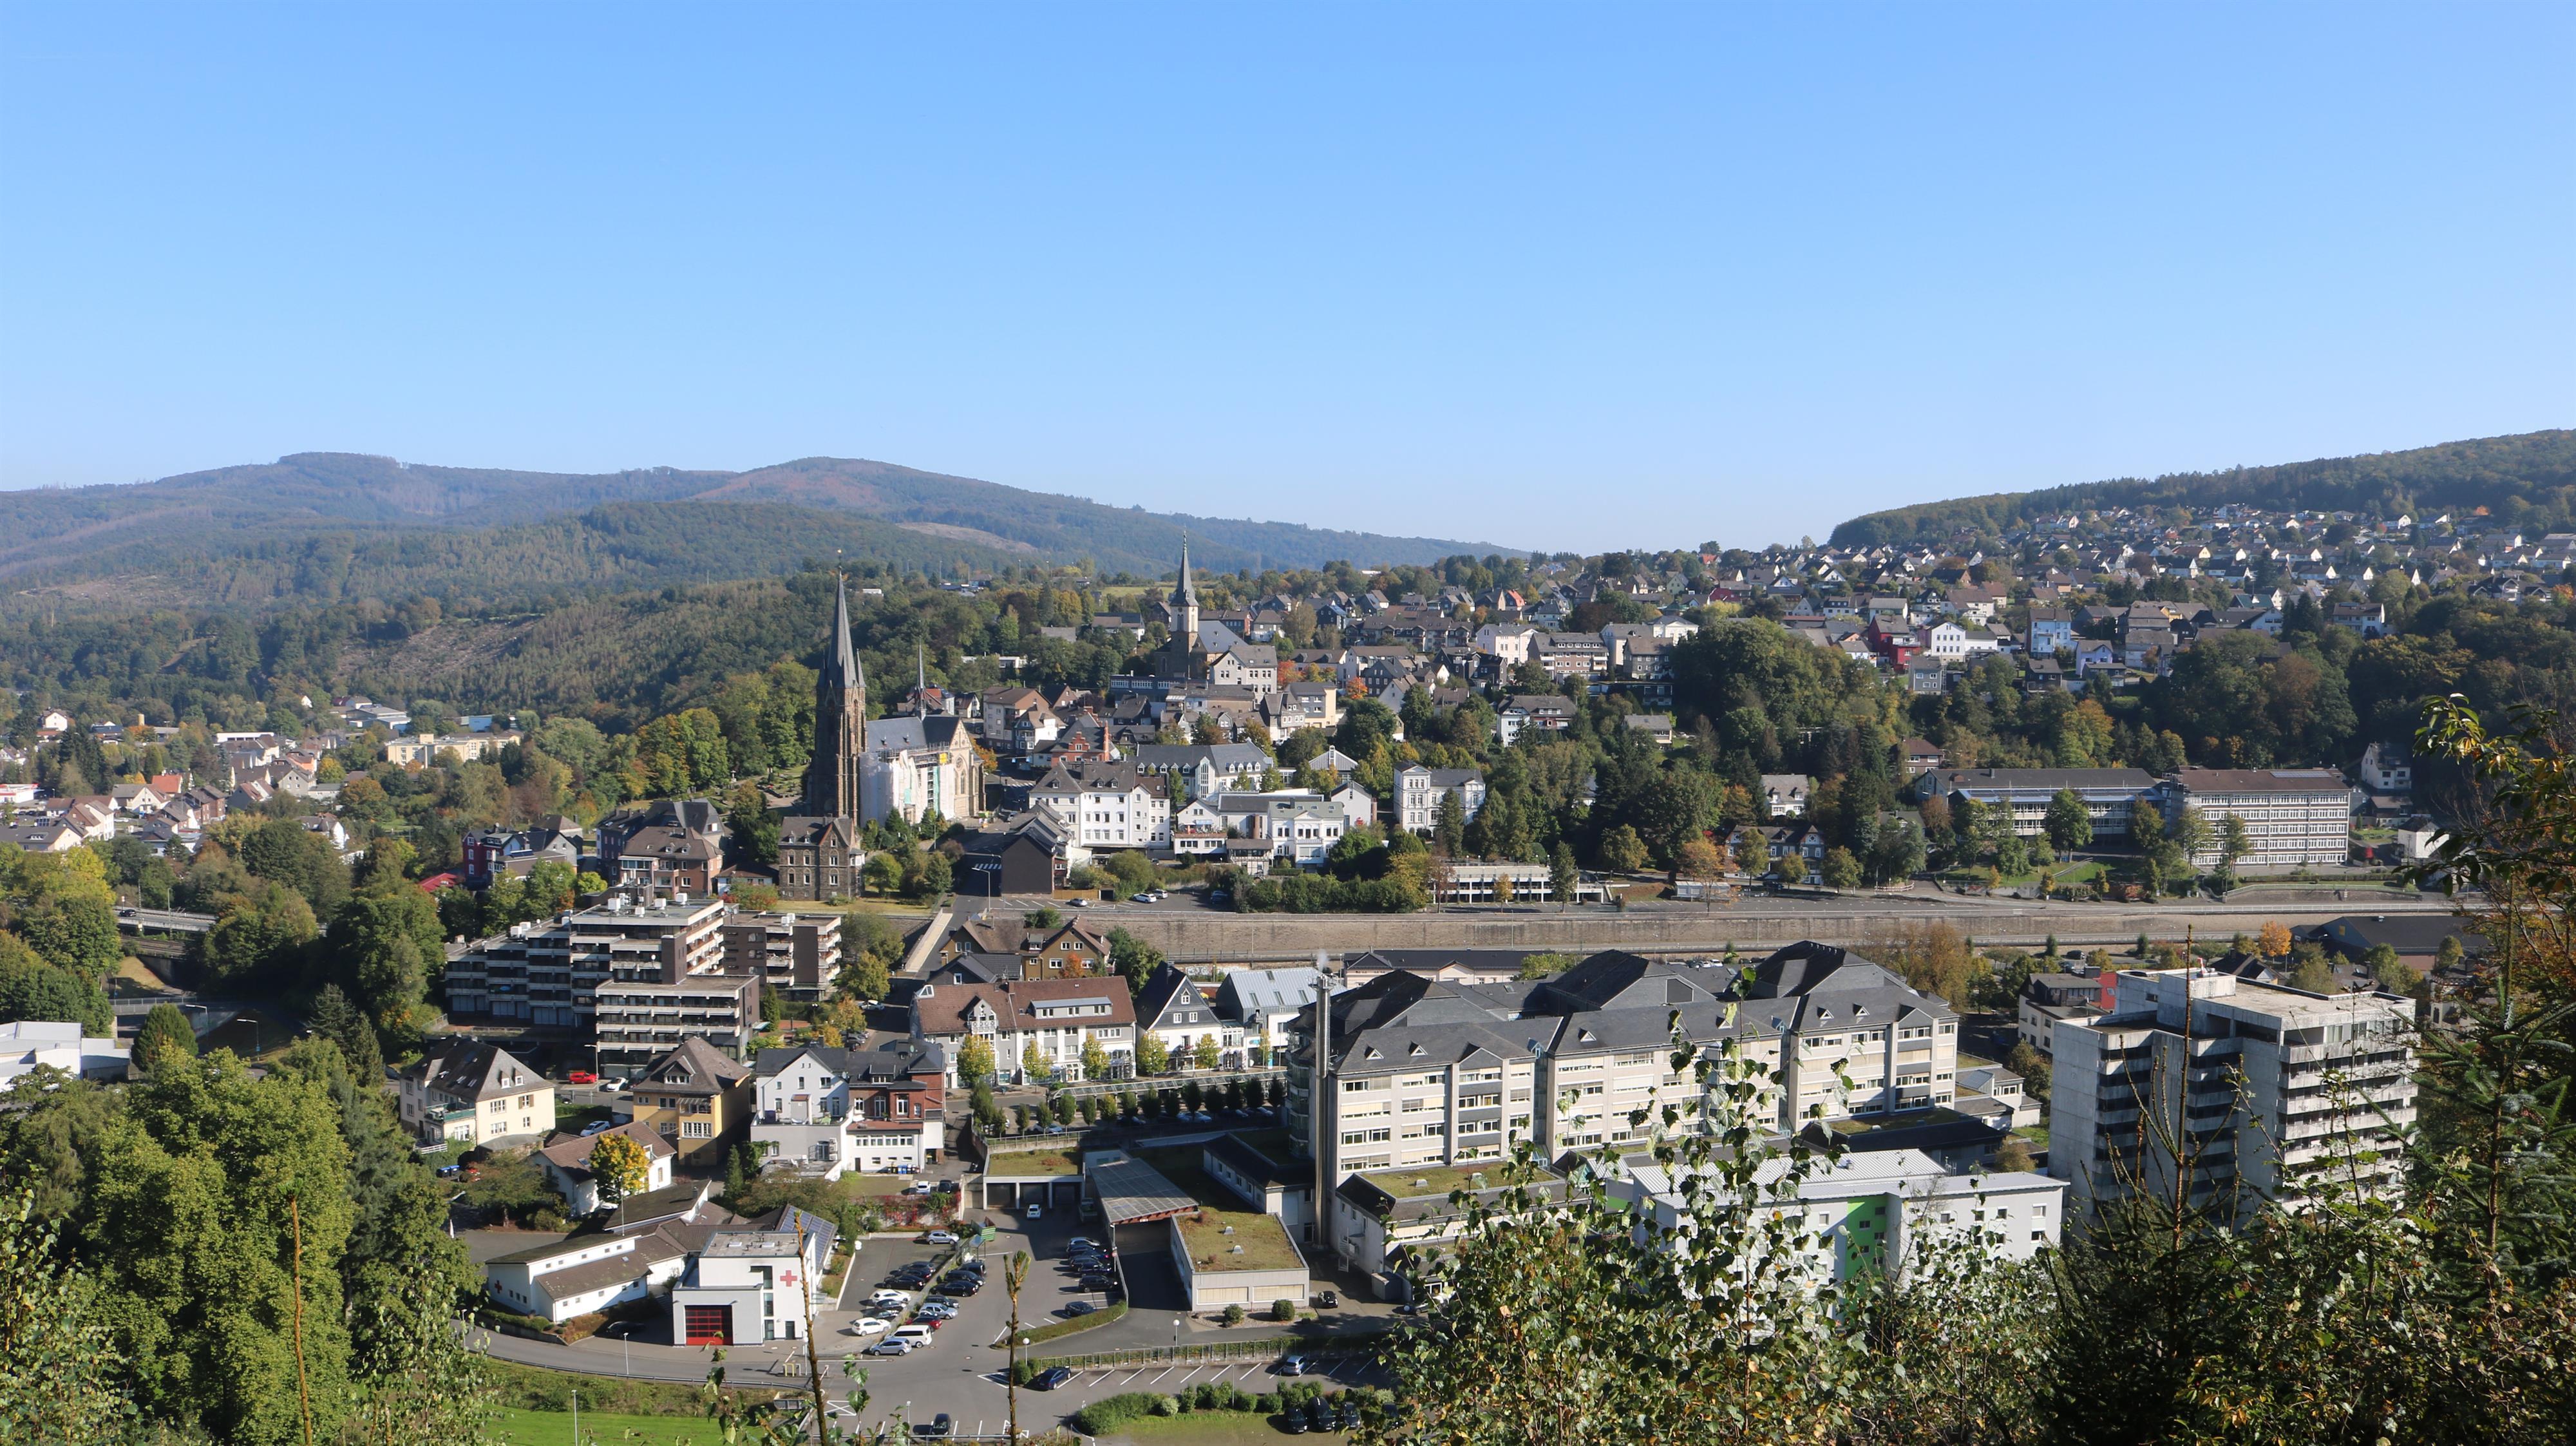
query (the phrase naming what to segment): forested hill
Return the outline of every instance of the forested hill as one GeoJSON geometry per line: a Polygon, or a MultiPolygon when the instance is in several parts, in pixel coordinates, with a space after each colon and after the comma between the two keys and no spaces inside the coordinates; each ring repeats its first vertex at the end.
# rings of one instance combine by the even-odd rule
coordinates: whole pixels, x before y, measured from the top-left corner
{"type": "Polygon", "coordinates": [[[409,465],[382,456],[317,452],[132,485],[0,492],[0,576],[13,591],[84,584],[90,596],[128,593],[171,604],[225,604],[423,585],[403,574],[448,578],[486,593],[642,586],[782,571],[778,548],[802,531],[804,555],[842,555],[908,569],[1089,559],[1105,572],[1169,573],[1187,531],[1196,565],[1220,570],[1310,567],[1341,558],[1362,565],[1430,562],[1458,553],[1499,551],[1488,544],[1147,512],[868,461],[813,458],[742,473],[648,469],[602,474],[563,474],[409,465]],[[696,539],[696,556],[607,536],[696,539]],[[571,545],[551,550],[547,528],[571,545]]]}
{"type": "Polygon", "coordinates": [[[2035,518],[2104,507],[2200,508],[2228,504],[2361,512],[2384,516],[2487,508],[2500,522],[2528,530],[2556,530],[2576,522],[2576,431],[2562,429],[2450,443],[2404,451],[2212,472],[2173,473],[2150,480],[2129,478],[1948,500],[1868,514],[1840,524],[1829,539],[1838,546],[1947,542],[1958,535],[1994,536],[2035,518]]]}

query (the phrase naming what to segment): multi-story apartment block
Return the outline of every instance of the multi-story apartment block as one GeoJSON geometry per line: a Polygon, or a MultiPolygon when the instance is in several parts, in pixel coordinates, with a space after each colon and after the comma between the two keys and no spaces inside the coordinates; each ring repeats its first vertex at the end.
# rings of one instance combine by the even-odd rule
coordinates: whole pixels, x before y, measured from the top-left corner
{"type": "Polygon", "coordinates": [[[2055,1026],[2050,1173],[2071,1182],[2070,1208],[2094,1207],[2138,1190],[2169,1198],[2188,1173],[2190,1199],[2228,1218],[2268,1200],[2294,1205],[2323,1188],[2393,1191],[2399,1183],[2400,1137],[2415,1117],[2412,1003],[2384,993],[2318,995],[2198,968],[2119,973],[2110,1009],[2093,1021],[2061,1020],[2055,1026]]]}
{"type": "Polygon", "coordinates": [[[895,1037],[870,1050],[808,1045],[761,1051],[754,1065],[757,1110],[750,1136],[765,1160],[832,1180],[848,1170],[918,1170],[936,1162],[944,1145],[944,1101],[948,1061],[939,1045],[895,1037]]]}
{"type": "Polygon", "coordinates": [[[1294,1026],[1289,1085],[1291,1131],[1316,1165],[1320,1200],[1351,1175],[1503,1158],[1515,1143],[1528,1140],[1544,1158],[1651,1138],[1669,1105],[1688,1129],[1704,1118],[1706,1102],[1693,1068],[1673,1069],[1672,1016],[1704,1057],[1735,1039],[1764,1082],[1754,1107],[1765,1126],[1786,1132],[1813,1121],[1947,1104],[1956,1097],[1957,1015],[1938,1000],[1918,993],[1881,967],[1832,946],[1807,942],[1785,948],[1761,963],[1743,988],[1731,974],[1614,952],[1595,955],[1550,981],[1444,982],[1401,970],[1382,973],[1331,998],[1320,1075],[1312,1010],[1294,1026]]]}
{"type": "Polygon", "coordinates": [[[2031,769],[1972,769],[1937,770],[1923,776],[1950,797],[1985,807],[2008,806],[2016,835],[2035,838],[2044,832],[2046,809],[2060,791],[2072,791],[2084,802],[2096,839],[2127,838],[2134,810],[2157,784],[2153,775],[2135,768],[2031,769]]]}
{"type": "Polygon", "coordinates": [[[614,897],[604,906],[565,913],[552,925],[526,924],[456,950],[446,970],[451,1012],[576,1030],[596,1043],[598,1068],[605,1074],[628,1076],[690,1035],[699,1035],[720,1050],[739,1058],[759,1022],[758,997],[762,974],[730,972],[726,966],[722,903],[658,900],[638,907],[614,897]]]}
{"type": "Polygon", "coordinates": [[[842,916],[836,913],[750,913],[727,916],[721,925],[726,973],[755,974],[786,997],[807,1000],[817,999],[836,974],[840,961],[842,916]]]}
{"type": "Polygon", "coordinates": [[[2210,826],[2211,844],[2195,855],[2194,864],[2207,868],[2219,859],[2225,819],[2242,819],[2252,848],[2237,863],[2242,869],[2271,870],[2346,863],[2349,857],[2352,790],[2338,771],[2328,769],[2181,769],[2158,789],[2158,799],[2169,822],[2178,819],[2186,808],[2198,809],[2210,826]]]}
{"type": "Polygon", "coordinates": [[[1397,814],[1400,826],[1413,833],[1429,833],[1436,827],[1443,797],[1454,793],[1460,802],[1462,821],[1472,820],[1480,810],[1486,795],[1486,786],[1481,769],[1433,769],[1417,763],[1400,771],[1397,776],[1397,814]]]}
{"type": "Polygon", "coordinates": [[[1945,1106],[1956,1099],[1958,1016],[1940,998],[1919,993],[1883,967],[1836,946],[1803,941],[1780,950],[1759,964],[1743,994],[1742,1017],[1781,1040],[1778,1125],[1793,1130],[1805,1121],[1945,1106]]]}
{"type": "MultiPolygon", "coordinates": [[[[1738,1035],[1767,1069],[1776,1069],[1779,1040],[1745,1017],[1728,1023],[1720,974],[1614,952],[1594,956],[1554,979],[1488,984],[1445,983],[1404,971],[1387,972],[1332,997],[1320,1050],[1312,1011],[1295,1028],[1290,1075],[1291,1128],[1317,1169],[1319,1201],[1350,1175],[1502,1159],[1517,1141],[1533,1142],[1543,1157],[1646,1137],[1666,1104],[1696,1119],[1704,1103],[1693,1071],[1672,1069],[1670,1019],[1678,1008],[1687,1037],[1706,1050],[1738,1035]],[[1642,1109],[1651,1123],[1635,1126],[1629,1115],[1642,1109]]],[[[1326,1242],[1337,1253],[1355,1259],[1356,1241],[1326,1242]]]]}

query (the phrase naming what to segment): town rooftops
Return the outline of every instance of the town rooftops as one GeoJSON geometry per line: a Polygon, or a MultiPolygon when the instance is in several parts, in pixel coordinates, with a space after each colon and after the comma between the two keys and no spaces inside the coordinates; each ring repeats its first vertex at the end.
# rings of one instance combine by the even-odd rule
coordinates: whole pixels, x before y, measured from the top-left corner
{"type": "Polygon", "coordinates": [[[578,1178],[588,1177],[591,1153],[599,1142],[613,1135],[623,1136],[643,1147],[647,1160],[674,1157],[676,1150],[648,1125],[631,1121],[591,1135],[563,1134],[540,1147],[538,1153],[569,1175],[578,1178]]]}
{"type": "Polygon", "coordinates": [[[2203,769],[2185,768],[2173,774],[2173,783],[2180,789],[2194,793],[2290,793],[2345,792],[2349,787],[2340,772],[2329,769],[2203,769]]]}
{"type": "Polygon", "coordinates": [[[1977,768],[1942,770],[1936,774],[1943,787],[1956,792],[1974,792],[1987,790],[2025,792],[2070,789],[2077,791],[2144,791],[2157,781],[2146,770],[2131,768],[2072,768],[2011,769],[1977,768]]]}
{"type": "Polygon", "coordinates": [[[751,1074],[749,1067],[724,1055],[700,1036],[691,1035],[651,1062],[639,1076],[635,1084],[662,1093],[713,1095],[740,1082],[751,1074]]]}

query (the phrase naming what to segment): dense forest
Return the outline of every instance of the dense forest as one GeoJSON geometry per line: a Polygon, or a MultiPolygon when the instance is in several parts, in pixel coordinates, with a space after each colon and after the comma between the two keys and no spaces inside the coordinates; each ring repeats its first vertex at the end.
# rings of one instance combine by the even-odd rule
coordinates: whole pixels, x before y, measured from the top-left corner
{"type": "Polygon", "coordinates": [[[2196,509],[2231,504],[2277,509],[2348,510],[2381,517],[2486,508],[2500,523],[2528,530],[2560,530],[2576,522],[2576,430],[2551,430],[2372,455],[2078,484],[2031,492],[1990,494],[1892,509],[1844,521],[1831,534],[1832,545],[1943,544],[1962,534],[1991,538],[2037,518],[2103,508],[2196,509]]]}
{"type": "Polygon", "coordinates": [[[1341,557],[1368,563],[1430,563],[1470,544],[1245,520],[1156,514],[873,462],[815,458],[738,474],[650,469],[611,474],[566,475],[418,466],[353,454],[297,454],[271,464],[230,468],[134,485],[0,492],[0,574],[19,592],[13,607],[258,606],[416,593],[520,599],[776,573],[807,557],[841,555],[929,575],[1037,561],[1153,576],[1172,566],[1186,531],[1199,564],[1220,569],[1318,567],[1341,557]]]}

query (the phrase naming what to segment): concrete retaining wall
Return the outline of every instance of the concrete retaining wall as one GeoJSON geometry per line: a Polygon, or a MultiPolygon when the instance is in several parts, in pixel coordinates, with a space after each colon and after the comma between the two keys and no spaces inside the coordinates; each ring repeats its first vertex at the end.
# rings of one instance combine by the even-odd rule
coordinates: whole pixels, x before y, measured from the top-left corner
{"type": "Polygon", "coordinates": [[[1950,923],[1983,944],[2039,944],[2053,934],[2062,946],[2126,943],[2142,932],[2156,939],[2182,939],[2187,929],[2222,942],[2237,931],[2253,934],[2269,919],[2296,927],[2357,913],[2448,912],[2444,901],[2393,897],[2380,890],[2354,890],[2352,899],[2247,905],[2149,906],[1877,902],[1874,906],[1842,901],[1805,910],[1768,905],[1760,912],[1682,907],[1540,909],[1438,910],[1405,915],[1312,915],[1137,912],[1098,922],[1121,927],[1157,946],[1176,962],[1240,964],[1310,961],[1318,950],[1334,956],[1387,948],[1494,948],[1589,953],[1613,948],[1652,953],[1719,953],[1730,944],[1747,951],[1808,939],[1851,946],[1898,924],[1950,923]]]}

